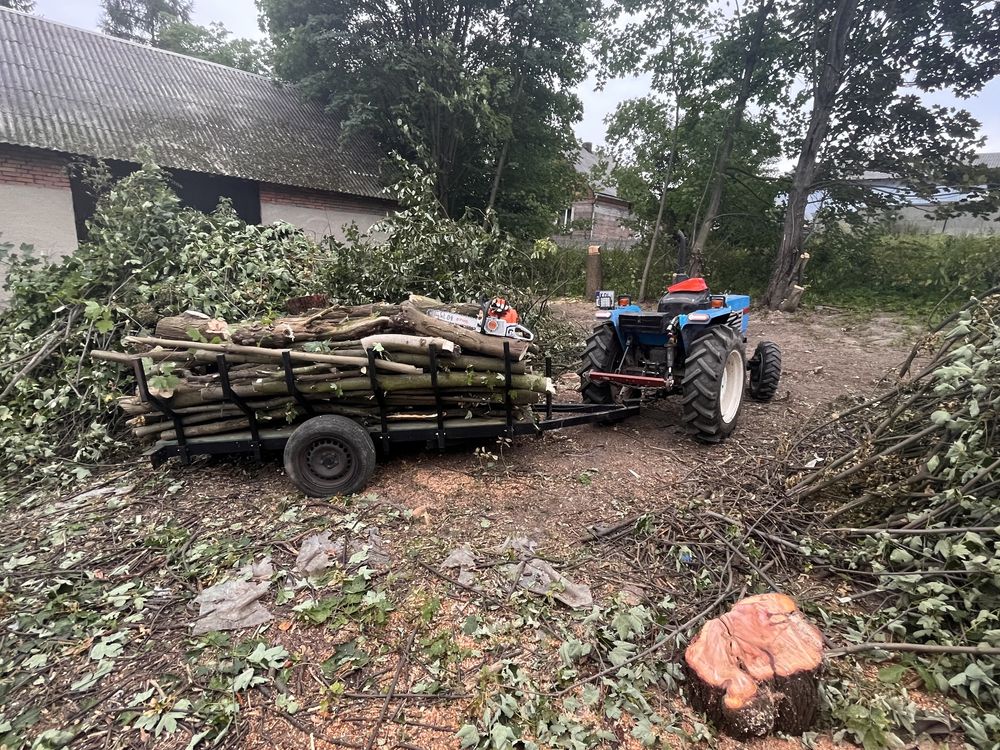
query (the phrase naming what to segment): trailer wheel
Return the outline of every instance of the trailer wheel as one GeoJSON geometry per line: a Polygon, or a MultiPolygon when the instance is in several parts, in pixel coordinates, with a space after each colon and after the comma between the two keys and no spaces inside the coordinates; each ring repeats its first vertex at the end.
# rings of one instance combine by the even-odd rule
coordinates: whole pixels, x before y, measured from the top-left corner
{"type": "Polygon", "coordinates": [[[712,443],[721,441],[734,431],[742,405],[746,367],[743,345],[733,330],[726,326],[714,326],[695,340],[687,354],[682,382],[683,398],[683,419],[699,441],[712,443]]]}
{"type": "Polygon", "coordinates": [[[352,494],[360,491],[366,486],[375,468],[376,456],[374,445],[367,431],[353,420],[341,416],[325,415],[312,418],[301,425],[292,433],[284,449],[284,468],[294,484],[306,495],[314,497],[327,497],[352,494]]]}

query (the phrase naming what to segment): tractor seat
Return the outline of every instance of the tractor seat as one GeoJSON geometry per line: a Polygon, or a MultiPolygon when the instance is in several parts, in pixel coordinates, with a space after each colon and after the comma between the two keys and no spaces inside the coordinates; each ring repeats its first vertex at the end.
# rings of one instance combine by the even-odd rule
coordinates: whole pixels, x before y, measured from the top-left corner
{"type": "Polygon", "coordinates": [[[706,282],[703,278],[695,277],[673,284],[667,288],[667,293],[659,301],[657,311],[661,313],[667,313],[672,317],[680,314],[684,314],[711,307],[711,295],[706,282]]]}

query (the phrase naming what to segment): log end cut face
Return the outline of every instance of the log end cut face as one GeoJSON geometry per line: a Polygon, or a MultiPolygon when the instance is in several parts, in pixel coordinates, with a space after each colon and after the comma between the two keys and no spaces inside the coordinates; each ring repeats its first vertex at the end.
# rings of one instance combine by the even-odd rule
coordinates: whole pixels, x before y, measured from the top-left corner
{"type": "Polygon", "coordinates": [[[796,607],[794,600],[783,594],[772,593],[750,597],[737,602],[728,613],[707,622],[685,651],[685,668],[691,680],[690,696],[693,707],[703,712],[720,727],[738,736],[762,736],[776,730],[796,735],[808,728],[814,717],[818,701],[817,679],[823,656],[823,635],[796,607]]]}

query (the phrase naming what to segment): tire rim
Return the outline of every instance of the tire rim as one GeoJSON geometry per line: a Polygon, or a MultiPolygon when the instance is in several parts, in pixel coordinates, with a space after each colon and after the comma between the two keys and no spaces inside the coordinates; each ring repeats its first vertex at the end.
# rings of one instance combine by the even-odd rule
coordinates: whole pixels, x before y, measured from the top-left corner
{"type": "Polygon", "coordinates": [[[348,444],[336,438],[322,438],[312,442],[303,453],[301,461],[303,469],[315,478],[325,483],[337,483],[350,476],[354,469],[355,464],[353,452],[348,444]]]}
{"type": "Polygon", "coordinates": [[[743,387],[742,376],[745,369],[738,349],[733,349],[728,356],[723,370],[720,387],[719,404],[722,421],[728,424],[734,420],[741,404],[743,387]]]}

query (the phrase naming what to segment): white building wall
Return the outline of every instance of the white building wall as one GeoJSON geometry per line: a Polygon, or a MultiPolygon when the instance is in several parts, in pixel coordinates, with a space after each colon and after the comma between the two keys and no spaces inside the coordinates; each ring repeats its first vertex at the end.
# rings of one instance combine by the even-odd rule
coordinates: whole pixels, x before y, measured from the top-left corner
{"type": "Polygon", "coordinates": [[[266,225],[278,221],[286,222],[298,227],[316,240],[331,236],[342,241],[345,237],[344,227],[354,223],[364,232],[386,216],[388,212],[376,210],[365,210],[361,208],[333,207],[325,208],[270,202],[261,199],[261,223],[266,225]]]}
{"type": "MultiPolygon", "coordinates": [[[[69,188],[57,188],[10,184],[0,184],[0,243],[10,243],[14,245],[14,252],[19,252],[20,245],[24,243],[33,246],[34,255],[53,261],[76,251],[77,241],[72,196],[69,188]]],[[[9,298],[9,291],[0,287],[0,305],[9,298]]],[[[0,277],[6,279],[7,263],[0,260],[0,277]]]]}

